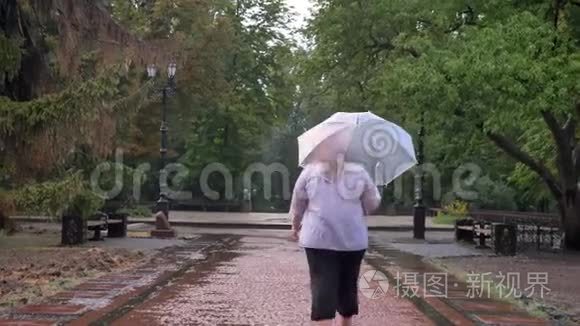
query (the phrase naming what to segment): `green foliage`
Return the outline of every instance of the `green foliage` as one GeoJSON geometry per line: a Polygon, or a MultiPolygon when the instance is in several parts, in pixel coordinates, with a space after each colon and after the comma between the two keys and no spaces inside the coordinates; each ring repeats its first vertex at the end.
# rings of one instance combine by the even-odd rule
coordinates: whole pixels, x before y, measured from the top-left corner
{"type": "MultiPolygon", "coordinates": [[[[303,93],[308,112],[369,109],[385,118],[398,122],[416,135],[420,113],[425,113],[427,160],[446,173],[452,173],[461,163],[476,162],[491,178],[504,180],[511,175],[510,182],[528,195],[517,197],[531,207],[534,195],[544,198],[545,190],[538,191],[538,176],[508,160],[487,138],[486,131],[497,131],[521,145],[523,149],[555,171],[555,151],[540,113],[543,109],[553,112],[560,118],[573,113],[580,86],[580,58],[577,17],[572,5],[566,5],[559,13],[558,26],[554,27],[553,11],[549,1],[471,1],[451,0],[429,1],[338,1],[318,0],[319,10],[307,29],[314,46],[301,67],[303,93]]],[[[513,208],[512,192],[504,186],[481,182],[480,187],[490,192],[482,197],[482,206],[513,208]]],[[[443,187],[448,189],[450,178],[444,175],[442,180],[447,180],[443,187]]]]}
{"type": "Polygon", "coordinates": [[[12,101],[6,98],[0,97],[0,134],[5,135],[11,135],[18,129],[20,137],[25,137],[28,132],[32,132],[45,125],[62,123],[65,121],[77,121],[84,118],[94,118],[100,108],[102,108],[102,103],[108,100],[115,99],[119,93],[117,87],[120,81],[119,75],[114,74],[110,74],[94,80],[90,80],[79,85],[75,85],[60,93],[45,96],[38,99],[27,102],[20,102],[12,101]]]}
{"type": "Polygon", "coordinates": [[[69,214],[81,216],[81,217],[86,219],[97,212],[104,204],[104,199],[92,191],[87,189],[83,189],[82,191],[75,195],[71,201],[66,207],[64,213],[69,214]]]}
{"type": "Polygon", "coordinates": [[[57,181],[52,181],[27,185],[15,191],[13,197],[14,197],[17,210],[21,213],[46,215],[50,217],[58,217],[65,213],[74,213],[86,218],[103,205],[103,199],[88,189],[87,184],[83,181],[82,172],[76,172],[61,180],[57,181]]]}
{"type": "Polygon", "coordinates": [[[146,16],[143,12],[145,8],[136,4],[132,1],[120,0],[111,0],[110,4],[112,15],[115,19],[129,30],[139,36],[146,36],[150,31],[150,27],[146,16]]]}
{"type": "MultiPolygon", "coordinates": [[[[198,1],[182,0],[174,1],[160,0],[142,2],[142,6],[133,6],[122,0],[112,0],[113,16],[122,24],[146,38],[177,38],[181,45],[177,81],[178,93],[169,99],[170,158],[186,165],[190,171],[190,183],[195,183],[196,179],[207,164],[219,162],[227,166],[235,178],[251,163],[262,160],[267,151],[273,131],[283,127],[294,104],[295,84],[292,70],[297,64],[293,49],[294,45],[281,31],[286,28],[291,17],[283,0],[198,1]]],[[[156,104],[150,106],[139,115],[132,146],[136,159],[156,159],[158,155],[158,131],[160,105],[156,104]]]]}
{"type": "Polygon", "coordinates": [[[456,220],[467,218],[469,214],[470,204],[464,201],[460,200],[453,200],[448,204],[444,206],[442,211],[439,211],[436,216],[433,220],[433,223],[443,225],[450,225],[454,224],[456,220]]]}
{"type": "Polygon", "coordinates": [[[97,73],[97,52],[92,51],[82,55],[80,59],[81,62],[79,68],[80,75],[82,78],[82,80],[86,80],[91,79],[96,77],[97,73]]]}
{"type": "Polygon", "coordinates": [[[439,212],[433,219],[432,221],[434,224],[443,225],[454,225],[456,221],[465,218],[464,216],[454,215],[450,215],[439,212]]]}
{"type": "MultiPolygon", "coordinates": [[[[436,0],[427,2],[416,0],[316,0],[318,10],[306,28],[312,47],[300,49],[282,33],[292,19],[284,0],[146,0],[142,1],[108,0],[109,8],[118,23],[144,39],[173,39],[179,44],[178,93],[169,99],[170,160],[182,162],[190,168],[192,183],[207,164],[219,162],[227,166],[236,178],[251,163],[280,161],[290,167],[296,166],[295,136],[336,111],[370,110],[388,119],[401,124],[413,134],[417,133],[419,116],[426,114],[426,159],[443,172],[444,192],[451,188],[450,174],[464,162],[476,162],[487,176],[475,183],[480,197],[474,204],[484,208],[513,209],[515,200],[528,204],[550,198],[536,175],[523,166],[507,160],[487,138],[486,132],[497,131],[519,143],[524,150],[556,172],[555,150],[539,111],[548,110],[562,118],[571,113],[578,96],[580,65],[579,45],[580,15],[569,4],[562,8],[558,26],[554,26],[550,2],[539,0],[514,1],[492,0],[436,0]],[[495,180],[506,180],[519,192],[518,197],[506,184],[495,180]]],[[[23,139],[18,145],[25,148],[62,132],[60,157],[68,156],[71,149],[106,139],[86,132],[102,122],[98,119],[110,114],[124,123],[117,123],[116,141],[130,148],[138,160],[158,158],[159,103],[150,106],[152,82],[130,95],[131,83],[136,77],[120,73],[116,66],[100,77],[95,66],[95,53],[89,51],[81,59],[80,73],[86,82],[24,104],[0,98],[0,133],[4,139],[23,139]],[[134,113],[138,107],[146,107],[133,122],[134,113]]],[[[0,48],[6,43],[14,52],[2,51],[2,67],[19,67],[19,50],[14,41],[0,38],[0,48]]],[[[111,188],[116,181],[112,175],[105,175],[100,182],[103,189],[111,188]]],[[[131,170],[123,167],[123,183],[132,185],[131,170]]],[[[1,167],[9,172],[18,165],[14,159],[1,167]]],[[[108,156],[113,141],[102,146],[108,156]]],[[[66,167],[85,166],[80,161],[66,167]]],[[[125,188],[121,196],[128,199],[125,188]]]]}
{"type": "Polygon", "coordinates": [[[137,205],[137,206],[126,208],[121,209],[118,213],[125,213],[132,217],[147,217],[151,216],[151,210],[148,206],[137,205]]]}
{"type": "MultiPolygon", "coordinates": [[[[296,59],[291,51],[292,43],[279,32],[287,24],[289,17],[288,10],[282,1],[240,1],[236,3],[216,2],[213,14],[219,18],[213,29],[186,22],[180,18],[176,30],[188,34],[185,42],[211,44],[203,49],[192,47],[187,53],[190,63],[184,68],[193,76],[204,76],[202,80],[195,79],[187,88],[189,100],[186,107],[196,109],[192,112],[184,115],[188,122],[184,139],[184,153],[179,160],[190,168],[193,182],[208,163],[224,163],[236,178],[251,163],[262,160],[272,132],[284,124],[292,107],[295,90],[291,71],[296,59]],[[199,51],[213,55],[200,58],[199,51]],[[207,69],[200,69],[194,64],[198,62],[207,69]]],[[[188,7],[184,5],[183,10],[187,12],[188,7]]],[[[194,10],[193,15],[200,15],[194,10]]]]}
{"type": "Polygon", "coordinates": [[[456,200],[443,207],[443,209],[445,214],[458,217],[464,217],[468,215],[469,211],[469,203],[460,200],[456,200]]]}
{"type": "Polygon", "coordinates": [[[521,164],[518,164],[509,179],[510,182],[516,186],[519,191],[517,195],[518,202],[524,202],[535,206],[539,203],[552,201],[552,196],[541,180],[532,172],[528,168],[521,164]]]}
{"type": "Polygon", "coordinates": [[[487,176],[486,176],[477,180],[475,186],[478,196],[474,203],[481,209],[513,210],[517,210],[515,191],[505,184],[500,182],[494,181],[487,176]]]}
{"type": "Polygon", "coordinates": [[[72,85],[63,91],[44,96],[34,100],[25,102],[12,101],[8,98],[0,97],[0,138],[17,151],[14,155],[2,156],[2,163],[8,167],[12,167],[10,173],[14,176],[26,175],[32,178],[43,176],[66,163],[71,153],[71,149],[75,150],[83,146],[87,149],[86,154],[101,158],[108,156],[112,152],[113,137],[125,130],[140,109],[149,103],[151,90],[153,83],[145,83],[136,89],[130,82],[132,70],[126,71],[114,68],[84,82],[72,85]]]}
{"type": "Polygon", "coordinates": [[[22,53],[19,44],[19,42],[6,37],[4,33],[0,33],[0,84],[4,83],[5,79],[9,81],[13,79],[17,74],[20,70],[22,53]]]}

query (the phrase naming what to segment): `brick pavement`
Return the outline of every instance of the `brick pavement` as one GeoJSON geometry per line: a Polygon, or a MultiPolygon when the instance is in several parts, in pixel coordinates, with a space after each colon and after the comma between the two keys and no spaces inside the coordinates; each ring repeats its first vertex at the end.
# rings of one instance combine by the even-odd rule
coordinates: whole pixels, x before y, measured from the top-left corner
{"type": "Polygon", "coordinates": [[[522,309],[507,301],[500,301],[491,299],[488,294],[483,293],[479,296],[475,296],[472,288],[471,293],[468,285],[454,276],[441,271],[423,260],[421,256],[417,256],[397,250],[389,244],[375,242],[371,240],[372,246],[371,252],[366,257],[372,263],[374,268],[387,274],[391,283],[400,289],[417,288],[417,295],[406,295],[419,306],[424,306],[434,320],[438,320],[438,324],[468,326],[473,325],[530,326],[551,325],[548,321],[532,316],[522,309]],[[435,274],[442,275],[445,279],[446,288],[444,289],[445,295],[439,296],[427,288],[429,278],[435,274]]]}
{"type": "MultiPolygon", "coordinates": [[[[0,326],[75,325],[259,325],[308,325],[310,303],[307,264],[304,254],[296,245],[280,237],[211,235],[192,240],[183,247],[170,248],[159,254],[165,259],[124,273],[101,277],[64,292],[38,305],[28,305],[0,317],[0,326]]],[[[392,286],[382,292],[383,278],[376,277],[375,269],[392,277],[387,281],[393,284],[392,275],[397,272],[408,271],[420,273],[437,270],[417,258],[380,244],[375,244],[367,256],[362,270],[366,283],[361,282],[360,303],[360,315],[355,318],[355,326],[411,325],[547,325],[545,321],[532,317],[505,302],[500,303],[489,300],[466,300],[465,285],[454,279],[449,280],[453,286],[446,298],[402,298],[392,286]]]]}
{"type": "MultiPolygon", "coordinates": [[[[223,254],[227,257],[210,271],[200,272],[193,270],[171,286],[160,292],[158,296],[138,306],[129,313],[113,323],[113,325],[286,325],[308,325],[310,301],[307,264],[304,254],[294,244],[284,240],[246,237],[242,239],[240,247],[223,254]]],[[[409,301],[396,297],[393,292],[376,299],[371,299],[361,296],[360,316],[355,318],[356,325],[372,326],[397,325],[435,325],[409,301]]],[[[365,265],[363,270],[369,270],[371,266],[365,265]]]]}

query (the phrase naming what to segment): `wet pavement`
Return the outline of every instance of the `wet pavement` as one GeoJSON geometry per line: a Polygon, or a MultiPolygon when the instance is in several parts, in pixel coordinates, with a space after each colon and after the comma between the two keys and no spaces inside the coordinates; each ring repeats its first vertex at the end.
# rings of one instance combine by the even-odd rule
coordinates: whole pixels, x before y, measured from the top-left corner
{"type": "MultiPolygon", "coordinates": [[[[385,273],[394,291],[402,297],[409,299],[439,325],[459,325],[463,326],[474,325],[529,326],[552,325],[560,325],[557,321],[551,322],[531,315],[525,310],[506,300],[495,300],[484,294],[485,288],[484,282],[477,284],[472,283],[468,284],[456,276],[443,271],[428,262],[425,257],[401,251],[397,244],[382,241],[380,237],[370,237],[370,249],[365,259],[379,271],[385,273]]],[[[428,257],[438,257],[437,250],[432,250],[433,255],[428,257]]],[[[420,248],[423,244],[415,244],[420,248]]],[[[445,250],[445,246],[438,249],[445,250]]],[[[452,251],[451,255],[457,254],[452,251]]]]}
{"type": "MultiPolygon", "coordinates": [[[[194,268],[155,295],[112,323],[114,325],[309,325],[309,294],[308,271],[304,254],[295,244],[283,239],[250,237],[243,237],[230,249],[211,256],[205,264],[194,268]]],[[[395,325],[435,325],[409,301],[390,294],[377,299],[371,299],[361,296],[361,306],[360,317],[355,317],[356,325],[372,326],[395,325]]],[[[368,265],[364,265],[363,271],[371,269],[368,265]]]]}
{"type": "MultiPolygon", "coordinates": [[[[310,304],[308,270],[305,254],[296,244],[285,239],[288,232],[261,230],[256,232],[240,231],[235,234],[205,234],[188,237],[175,246],[160,250],[157,260],[135,269],[98,278],[61,293],[38,305],[28,305],[0,317],[0,326],[32,325],[140,325],[309,325],[309,308],[310,304]]],[[[426,242],[402,241],[405,237],[399,233],[394,239],[389,233],[374,233],[371,237],[372,245],[365,258],[359,283],[360,315],[354,318],[356,326],[410,325],[547,325],[545,321],[532,317],[508,303],[489,300],[466,300],[466,285],[450,276],[447,281],[451,286],[444,297],[401,295],[401,285],[395,280],[401,272],[418,274],[413,284],[403,281],[403,287],[416,286],[419,293],[425,289],[421,288],[426,273],[441,272],[420,257],[400,250],[403,244],[407,251],[441,245],[440,250],[449,250],[452,245],[443,234],[426,242]]],[[[429,253],[439,256],[431,248],[429,253]]]]}

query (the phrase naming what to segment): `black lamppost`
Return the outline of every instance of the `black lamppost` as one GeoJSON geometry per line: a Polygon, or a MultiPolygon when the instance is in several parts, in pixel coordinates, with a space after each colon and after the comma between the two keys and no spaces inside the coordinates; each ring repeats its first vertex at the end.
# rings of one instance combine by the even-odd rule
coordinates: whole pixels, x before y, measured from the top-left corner
{"type": "MultiPolygon", "coordinates": [[[[166,168],[167,140],[168,127],[167,122],[167,98],[175,89],[175,77],[177,66],[173,61],[168,65],[167,72],[168,76],[167,83],[161,90],[162,98],[162,113],[160,131],[160,153],[161,163],[159,184],[160,188],[159,197],[155,210],[157,212],[162,211],[168,220],[169,217],[169,201],[166,194],[163,191],[163,185],[161,184],[161,180],[167,180],[165,166],[166,168]]],[[[155,65],[152,64],[147,66],[147,73],[150,78],[155,78],[157,73],[157,69],[155,65]]]]}
{"type": "Polygon", "coordinates": [[[417,171],[415,175],[415,203],[413,213],[413,231],[415,239],[425,239],[425,224],[426,210],[423,201],[423,185],[424,179],[423,175],[424,147],[424,135],[425,131],[424,126],[424,112],[421,112],[420,121],[420,129],[418,135],[418,140],[417,163],[418,161],[417,171]]]}

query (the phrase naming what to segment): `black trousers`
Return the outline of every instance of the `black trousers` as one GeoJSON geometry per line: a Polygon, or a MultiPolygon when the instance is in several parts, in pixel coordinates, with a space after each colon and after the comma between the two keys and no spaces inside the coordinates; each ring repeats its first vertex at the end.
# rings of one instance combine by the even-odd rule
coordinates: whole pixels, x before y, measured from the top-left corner
{"type": "Polygon", "coordinates": [[[311,314],[311,320],[316,321],[334,319],[337,311],[342,317],[351,317],[358,314],[358,281],[361,263],[366,250],[356,251],[338,251],[319,249],[305,248],[310,272],[312,301],[311,314]]]}

